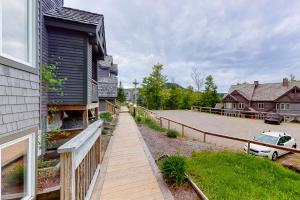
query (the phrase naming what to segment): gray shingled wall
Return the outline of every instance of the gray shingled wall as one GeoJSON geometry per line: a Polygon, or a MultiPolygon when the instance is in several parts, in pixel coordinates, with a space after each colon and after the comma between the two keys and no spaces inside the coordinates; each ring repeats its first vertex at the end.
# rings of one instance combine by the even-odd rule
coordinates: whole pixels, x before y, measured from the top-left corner
{"type": "Polygon", "coordinates": [[[13,133],[24,130],[28,128],[35,127],[39,125],[39,80],[38,75],[8,67],[4,66],[0,64],[0,135],[6,133],[13,133]]]}

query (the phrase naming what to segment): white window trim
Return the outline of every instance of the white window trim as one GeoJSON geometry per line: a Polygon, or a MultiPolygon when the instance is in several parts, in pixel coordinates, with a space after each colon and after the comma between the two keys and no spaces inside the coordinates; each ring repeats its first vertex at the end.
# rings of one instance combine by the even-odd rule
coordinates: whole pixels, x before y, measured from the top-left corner
{"type": "Polygon", "coordinates": [[[258,109],[259,109],[263,110],[264,108],[264,103],[258,103],[258,109]]]}
{"type": "MultiPolygon", "coordinates": [[[[28,57],[29,61],[27,62],[9,55],[3,53],[2,46],[2,39],[3,41],[2,35],[2,31],[0,31],[0,56],[27,66],[34,68],[36,68],[36,37],[37,39],[36,32],[36,16],[37,18],[36,11],[36,0],[28,0],[28,7],[27,5],[28,11],[28,48],[28,57]]],[[[2,30],[2,0],[0,0],[0,30],[2,30]]]]}
{"type": "Polygon", "coordinates": [[[0,199],[1,197],[1,189],[1,169],[2,171],[1,162],[2,164],[1,155],[1,150],[4,148],[8,147],[17,143],[28,139],[28,157],[27,164],[28,168],[27,183],[27,189],[28,193],[24,198],[23,196],[22,200],[32,200],[35,194],[35,149],[35,133],[33,133],[28,135],[9,142],[0,145],[0,199]]]}
{"type": "Polygon", "coordinates": [[[239,103],[238,108],[240,109],[244,109],[245,108],[245,104],[243,103],[239,103]]]}

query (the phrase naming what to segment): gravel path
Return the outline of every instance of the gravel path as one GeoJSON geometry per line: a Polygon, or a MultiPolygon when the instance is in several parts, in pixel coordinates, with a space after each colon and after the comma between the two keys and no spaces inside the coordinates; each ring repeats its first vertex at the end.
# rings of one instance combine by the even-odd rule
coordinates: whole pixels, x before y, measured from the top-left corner
{"type": "Polygon", "coordinates": [[[209,150],[221,150],[221,148],[216,146],[215,144],[211,144],[200,142],[196,140],[190,140],[178,137],[179,138],[169,138],[162,134],[157,132],[154,130],[144,126],[140,125],[139,128],[142,135],[154,159],[157,160],[160,156],[165,155],[179,154],[185,156],[190,156],[194,151],[209,150]]]}

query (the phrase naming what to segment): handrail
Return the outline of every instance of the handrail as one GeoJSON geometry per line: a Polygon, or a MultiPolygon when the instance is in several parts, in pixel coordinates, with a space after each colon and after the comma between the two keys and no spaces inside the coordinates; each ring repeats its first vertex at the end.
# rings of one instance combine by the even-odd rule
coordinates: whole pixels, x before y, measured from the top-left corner
{"type": "Polygon", "coordinates": [[[87,128],[75,137],[57,149],[60,155],[61,173],[60,171],[61,187],[61,200],[78,200],[89,199],[95,183],[98,174],[100,170],[101,146],[101,136],[102,120],[99,120],[91,124],[88,128],[87,128]]]}
{"type": "Polygon", "coordinates": [[[156,113],[145,108],[141,107],[138,108],[140,108],[144,111],[148,111],[143,113],[146,114],[148,113],[155,114],[155,118],[159,120],[160,121],[160,125],[162,128],[163,122],[162,124],[162,120],[167,120],[168,122],[168,129],[170,129],[170,122],[172,122],[174,123],[182,126],[182,138],[184,135],[184,128],[188,128],[198,132],[202,133],[204,138],[204,142],[206,142],[206,137],[207,135],[233,140],[241,142],[244,142],[248,144],[248,148],[247,151],[249,154],[250,150],[250,144],[255,144],[273,148],[287,151],[295,153],[300,153],[300,149],[291,148],[275,145],[264,143],[263,143],[249,139],[242,138],[238,137],[231,136],[220,133],[214,133],[202,130],[183,123],[170,119],[166,117],[160,116],[156,113]]]}
{"type": "Polygon", "coordinates": [[[119,109],[118,109],[117,105],[114,104],[106,100],[105,103],[105,111],[107,112],[111,112],[112,114],[116,114],[119,109]]]}
{"type": "MultiPolygon", "coordinates": [[[[222,115],[238,117],[248,117],[258,119],[264,119],[265,117],[269,112],[253,111],[239,110],[235,110],[223,108],[223,109],[218,108],[206,107],[196,106],[192,106],[191,109],[192,111],[207,112],[209,113],[222,115]]],[[[299,114],[285,113],[278,113],[283,116],[285,121],[289,120],[288,119],[288,117],[300,117],[300,115],[299,114]]]]}

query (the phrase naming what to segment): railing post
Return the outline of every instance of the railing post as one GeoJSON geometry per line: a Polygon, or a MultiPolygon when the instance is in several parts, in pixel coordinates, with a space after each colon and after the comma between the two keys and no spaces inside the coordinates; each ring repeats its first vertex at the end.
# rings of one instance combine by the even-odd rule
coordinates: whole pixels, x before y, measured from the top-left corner
{"type": "Polygon", "coordinates": [[[69,152],[61,154],[60,159],[60,185],[61,183],[60,198],[62,200],[75,200],[75,172],[74,165],[73,160],[74,162],[73,154],[72,152],[69,152]]]}
{"type": "Polygon", "coordinates": [[[168,131],[170,128],[170,120],[168,120],[168,131]]]}
{"type": "Polygon", "coordinates": [[[162,118],[160,116],[160,126],[162,129],[162,118]]]}
{"type": "Polygon", "coordinates": [[[203,138],[203,142],[206,143],[206,133],[204,133],[203,138]]]}
{"type": "Polygon", "coordinates": [[[247,150],[248,155],[250,152],[250,141],[248,141],[247,150]]]}
{"type": "Polygon", "coordinates": [[[184,137],[184,125],[182,123],[182,137],[184,137]]]}

